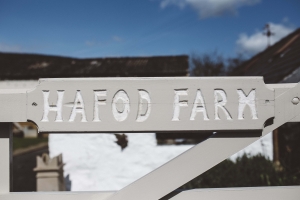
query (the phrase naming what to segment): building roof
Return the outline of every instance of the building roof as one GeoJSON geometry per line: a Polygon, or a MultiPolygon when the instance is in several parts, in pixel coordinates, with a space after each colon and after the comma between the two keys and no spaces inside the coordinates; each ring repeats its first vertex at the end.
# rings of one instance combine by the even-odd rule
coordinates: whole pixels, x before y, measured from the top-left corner
{"type": "Polygon", "coordinates": [[[104,58],[97,58],[81,59],[66,57],[31,54],[1,53],[0,51],[0,80],[23,80],[45,78],[56,78],[79,77],[117,77],[115,76],[124,77],[153,77],[158,76],[162,77],[167,76],[188,76],[188,56],[184,55],[176,56],[137,57],[104,58]]]}
{"type": "Polygon", "coordinates": [[[298,29],[292,33],[264,51],[256,55],[252,58],[239,67],[237,74],[247,76],[263,76],[265,83],[274,83],[283,82],[300,67],[300,29],[298,29]]]}

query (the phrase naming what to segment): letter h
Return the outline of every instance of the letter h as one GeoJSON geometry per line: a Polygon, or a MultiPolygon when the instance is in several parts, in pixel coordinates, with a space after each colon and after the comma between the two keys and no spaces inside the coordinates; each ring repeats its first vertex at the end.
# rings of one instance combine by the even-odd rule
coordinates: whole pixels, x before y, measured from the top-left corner
{"type": "Polygon", "coordinates": [[[57,103],[56,105],[49,105],[49,90],[45,90],[43,91],[44,103],[44,112],[43,117],[41,121],[42,122],[49,122],[48,115],[50,111],[55,111],[56,113],[55,123],[56,122],[62,122],[62,107],[64,92],[63,90],[58,90],[57,93],[58,96],[57,103]]]}

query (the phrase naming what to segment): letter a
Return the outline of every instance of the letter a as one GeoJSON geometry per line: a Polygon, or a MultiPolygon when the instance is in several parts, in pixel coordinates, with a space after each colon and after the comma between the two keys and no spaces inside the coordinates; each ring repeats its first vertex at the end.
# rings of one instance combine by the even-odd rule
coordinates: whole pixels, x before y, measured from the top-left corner
{"type": "Polygon", "coordinates": [[[198,112],[202,112],[204,117],[204,120],[209,120],[206,109],[203,97],[201,91],[202,90],[197,90],[196,96],[193,107],[192,112],[190,118],[190,120],[195,120],[196,115],[198,112]]]}
{"type": "Polygon", "coordinates": [[[84,104],[82,96],[79,90],[78,90],[76,94],[76,96],[74,102],[74,103],[71,114],[69,121],[69,122],[73,122],[75,119],[77,113],[81,114],[82,116],[81,122],[87,122],[86,117],[84,104]]]}

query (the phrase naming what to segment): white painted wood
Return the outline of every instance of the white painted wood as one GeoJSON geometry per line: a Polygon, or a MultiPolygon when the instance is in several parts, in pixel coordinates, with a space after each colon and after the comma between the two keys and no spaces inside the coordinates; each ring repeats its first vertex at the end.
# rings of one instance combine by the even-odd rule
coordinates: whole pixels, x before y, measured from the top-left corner
{"type": "MultiPolygon", "coordinates": [[[[267,84],[268,87],[275,89],[275,96],[277,97],[283,94],[296,86],[297,86],[297,83],[283,83],[279,84],[267,84]]],[[[300,114],[296,116],[290,120],[288,121],[291,122],[300,122],[300,114]]],[[[290,101],[288,99],[286,103],[290,103],[292,100],[291,98],[290,101]]]]}
{"type": "Polygon", "coordinates": [[[201,199],[214,200],[268,200],[284,200],[282,199],[291,200],[300,200],[300,186],[290,186],[288,187],[260,187],[238,188],[229,188],[207,189],[195,189],[182,192],[174,197],[169,200],[197,200],[201,199]]]}
{"type": "Polygon", "coordinates": [[[121,200],[125,199],[138,200],[140,199],[155,200],[159,199],[182,185],[190,180],[203,173],[223,160],[257,140],[257,138],[210,138],[187,151],[177,157],[159,168],[150,173],[116,193],[108,200],[121,200]]]}
{"type": "Polygon", "coordinates": [[[298,83],[297,85],[291,84],[286,84],[270,85],[267,87],[271,87],[276,90],[275,91],[275,97],[276,95],[275,102],[275,113],[274,124],[271,126],[265,128],[267,129],[272,129],[269,131],[271,131],[280,126],[285,123],[293,120],[298,118],[300,111],[300,103],[296,105],[292,103],[293,98],[300,98],[300,84],[298,83]],[[273,127],[273,126],[277,126],[277,127],[273,127]]]}
{"type": "MultiPolygon", "coordinates": [[[[26,92],[30,94],[31,93],[35,91],[35,89],[4,89],[0,89],[0,98],[2,103],[0,105],[0,121],[5,122],[24,122],[31,119],[27,116],[27,112],[31,112],[35,104],[33,106],[32,103],[35,103],[34,98],[29,100],[26,100],[30,98],[26,97],[26,92]],[[28,107],[27,109],[25,108],[28,107]]],[[[214,82],[217,82],[221,89],[221,86],[219,85],[223,85],[225,79],[227,82],[227,80],[232,79],[234,83],[236,83],[234,87],[241,86],[240,88],[247,88],[243,85],[246,85],[250,92],[250,88],[254,88],[255,85],[251,84],[252,83],[247,80],[249,79],[244,77],[242,78],[223,78],[224,80],[223,79],[218,77],[218,78],[143,78],[134,78],[126,79],[126,80],[130,81],[141,82],[143,83],[141,84],[136,83],[142,87],[138,87],[141,88],[146,84],[150,84],[148,83],[152,81],[158,82],[156,81],[158,80],[162,81],[163,80],[169,85],[171,84],[170,83],[169,79],[174,79],[172,80],[176,82],[179,81],[178,83],[182,85],[182,86],[186,86],[188,85],[183,85],[180,83],[185,82],[186,82],[190,80],[198,82],[196,81],[203,80],[199,82],[205,82],[205,84],[202,84],[197,88],[203,88],[203,85],[207,88],[206,85],[210,83],[205,79],[211,79],[211,81],[214,80],[214,82]],[[239,80],[245,83],[239,84],[239,80]],[[218,81],[221,80],[223,81],[218,81]]],[[[42,82],[47,81],[51,86],[52,82],[52,81],[56,82],[58,86],[55,90],[59,90],[60,87],[61,89],[61,83],[67,82],[71,81],[72,83],[76,83],[80,85],[86,85],[85,82],[96,81],[96,82],[103,81],[110,81],[117,80],[122,82],[124,79],[70,79],[45,79],[47,80],[42,80],[42,82]]],[[[275,87],[277,93],[282,93],[288,90],[296,85],[297,84],[267,84],[269,85],[264,85],[272,90],[274,86],[275,87]]],[[[185,116],[190,117],[190,121],[193,121],[192,113],[194,106],[196,96],[196,92],[194,98],[189,96],[190,102],[189,111],[191,111],[190,116],[188,111],[185,115],[185,116]]],[[[72,107],[70,104],[72,104],[73,99],[72,101],[68,102],[64,105],[70,111],[72,107]]],[[[300,115],[297,115],[295,118],[290,120],[292,122],[299,122],[300,120],[300,115]]],[[[256,84],[261,85],[261,77],[251,77],[252,81],[254,79],[253,78],[258,80],[259,84],[258,83],[256,84]]],[[[89,132],[88,128],[85,130],[72,130],[74,131],[89,132]]],[[[54,101],[50,102],[54,105],[55,105],[55,96],[52,99],[51,96],[49,100],[54,99],[54,101]]],[[[203,127],[210,128],[208,127],[207,127],[206,123],[202,124],[201,122],[201,127],[203,127]]],[[[270,107],[274,106],[272,105],[273,101],[271,99],[269,103],[270,107]]],[[[42,116],[40,116],[36,121],[38,122],[42,120],[42,116]]],[[[114,89],[119,88],[123,88],[120,86],[114,86],[114,89]]],[[[102,125],[100,126],[101,130],[97,128],[98,132],[101,131],[103,127],[102,125]]],[[[272,108],[268,108],[267,112],[271,112],[272,108]]],[[[71,86],[72,90],[76,90],[76,87],[72,87],[71,86]]],[[[210,97],[209,96],[210,102],[214,100],[210,97]]],[[[180,130],[181,129],[176,126],[176,130],[180,130]]],[[[198,116],[202,115],[202,113],[197,113],[198,116]]],[[[187,122],[190,124],[188,125],[193,125],[192,122],[187,122]]],[[[229,127],[231,127],[230,123],[224,123],[226,124],[224,125],[229,124],[229,127]]],[[[193,89],[195,90],[195,83],[192,88],[193,89]]],[[[112,118],[112,114],[110,114],[110,121],[112,118]]],[[[159,89],[164,89],[160,87],[162,85],[159,85],[159,89]]],[[[203,116],[203,121],[205,121],[205,116],[203,116]]],[[[37,104],[37,107],[42,105],[41,104],[37,104]]],[[[165,113],[160,112],[159,115],[163,114],[165,113]]],[[[198,126],[193,129],[197,130],[198,126]]],[[[247,114],[251,114],[249,110],[247,114]]],[[[124,123],[128,124],[128,120],[127,122],[125,121],[124,123]]],[[[91,100],[90,102],[94,103],[96,103],[91,100]]],[[[56,115],[53,113],[49,115],[56,115]]],[[[111,103],[112,102],[107,102],[107,104],[111,103]]],[[[67,120],[70,115],[68,116],[67,114],[67,120]]],[[[183,119],[188,121],[187,118],[183,119]]],[[[136,98],[139,95],[135,95],[136,98]]],[[[214,112],[212,109],[210,112],[214,112]]],[[[151,115],[152,117],[153,115],[153,111],[151,115]]],[[[43,115],[39,113],[38,113],[38,115],[43,115]]],[[[40,129],[41,132],[44,129],[40,129]]],[[[77,91],[74,91],[74,95],[75,93],[77,91]]],[[[211,117],[209,118],[213,117],[215,116],[209,116],[211,117]]],[[[54,131],[58,131],[56,130],[51,130],[54,131]]],[[[236,101],[233,103],[237,103],[236,101]]],[[[159,111],[163,111],[165,110],[161,110],[159,111]]],[[[104,112],[101,114],[105,114],[104,112]]],[[[202,121],[200,120],[198,119],[198,121],[202,121]]],[[[268,100],[267,98],[264,99],[268,100]]],[[[241,128],[236,127],[239,129],[241,128]]],[[[249,129],[253,129],[253,126],[252,128],[249,129]]],[[[132,127],[131,130],[132,132],[132,127]]],[[[63,131],[62,129],[61,132],[63,131]]]]}
{"type": "Polygon", "coordinates": [[[11,131],[11,123],[0,123],[0,193],[6,193],[10,192],[10,182],[10,169],[12,162],[12,160],[10,152],[12,147],[10,143],[12,134],[11,131]]]}
{"type": "Polygon", "coordinates": [[[261,130],[266,120],[274,116],[274,90],[266,86],[261,77],[238,77],[186,78],[103,78],[81,79],[42,79],[35,90],[28,92],[27,102],[27,119],[36,122],[40,132],[140,132],[178,131],[219,130],[261,130]],[[140,90],[149,95],[148,100],[141,96],[140,90]],[[147,117],[143,120],[139,120],[143,114],[147,117]],[[201,91],[201,99],[196,92],[201,91]],[[241,96],[243,92],[245,103],[241,96]],[[250,99],[249,94],[254,101],[250,99]]]}
{"type": "Polygon", "coordinates": [[[27,90],[25,89],[18,89],[20,90],[12,89],[0,89],[0,101],[1,99],[0,108],[0,122],[25,122],[27,121],[26,112],[26,94],[27,90]]]}
{"type": "MultiPolygon", "coordinates": [[[[203,173],[236,152],[244,148],[259,139],[261,137],[249,137],[227,138],[221,138],[222,135],[218,133],[214,136],[220,136],[211,138],[201,143],[157,169],[121,190],[114,194],[109,200],[115,200],[128,199],[137,200],[147,197],[147,200],[157,200],[190,180],[203,173]]],[[[273,124],[263,129],[262,136],[263,136],[295,117],[300,113],[300,105],[294,105],[290,100],[296,96],[300,96],[300,85],[298,84],[294,87],[287,90],[283,93],[279,93],[275,100],[275,118],[273,124]]]]}
{"type": "Polygon", "coordinates": [[[10,193],[4,194],[0,193],[0,199],[3,200],[55,200],[104,200],[111,196],[114,192],[18,192],[16,193],[10,193]]]}
{"type": "MultiPolygon", "coordinates": [[[[34,89],[4,89],[0,89],[0,97],[1,101],[0,110],[3,112],[0,112],[0,121],[5,122],[24,122],[28,120],[32,120],[31,117],[27,117],[27,112],[31,113],[32,109],[33,111],[35,109],[31,107],[35,107],[33,103],[38,103],[32,100],[36,99],[34,98],[30,99],[29,97],[26,97],[26,92],[30,94],[36,90],[34,89]]],[[[203,80],[199,82],[206,82],[203,84],[198,84],[201,85],[197,88],[207,88],[208,83],[207,79],[214,80],[214,82],[218,82],[218,86],[224,85],[224,80],[232,79],[233,82],[236,83],[234,87],[241,86],[240,88],[248,88],[249,91],[251,90],[249,88],[255,88],[255,83],[254,85],[249,82],[249,78],[244,77],[242,78],[228,78],[224,77],[223,79],[218,77],[219,78],[141,78],[119,79],[52,79],[40,80],[43,82],[47,82],[51,85],[53,80],[58,85],[54,91],[60,89],[62,84],[60,83],[69,82],[73,82],[70,84],[76,83],[80,85],[86,85],[85,82],[91,82],[111,81],[115,80],[123,83],[123,80],[133,81],[138,83],[131,83],[133,84],[141,86],[141,87],[134,86],[137,88],[148,88],[146,87],[142,87],[146,84],[148,85],[150,81],[156,82],[160,82],[156,80],[164,81],[171,87],[170,79],[173,79],[173,81],[178,82],[179,86],[188,86],[184,83],[190,80],[194,82],[201,80],[203,80]],[[244,83],[240,84],[238,83],[239,81],[244,83]],[[143,84],[138,84],[139,81],[143,84]],[[182,85],[182,81],[184,84],[182,85]],[[244,86],[247,85],[247,87],[244,86]]],[[[198,120],[193,120],[192,113],[194,106],[196,95],[196,88],[194,83],[190,92],[193,88],[195,91],[195,97],[189,96],[188,100],[190,103],[188,107],[188,111],[183,108],[184,112],[186,112],[183,117],[185,117],[183,121],[188,122],[189,126],[196,127],[192,130],[200,130],[192,121],[201,121],[200,117],[201,117],[202,113],[197,113],[198,117],[198,120]],[[189,118],[191,120],[186,120],[189,118]]],[[[297,84],[268,84],[270,85],[264,85],[272,90],[275,86],[277,92],[282,93],[287,90],[295,86],[297,84]]],[[[85,132],[98,132],[104,129],[103,124],[97,127],[97,131],[86,129],[78,130],[73,130],[72,132],[76,131],[85,132]],[[101,130],[98,129],[101,128],[101,130]]],[[[70,111],[72,107],[71,105],[75,98],[71,98],[70,102],[65,102],[67,103],[63,106],[70,111]]],[[[263,85],[261,77],[251,77],[252,80],[257,79],[259,83],[256,85],[263,85]]],[[[289,120],[292,122],[300,122],[300,114],[293,119],[289,120]]],[[[42,119],[42,115],[44,114],[36,113],[41,117],[35,117],[38,124],[42,119]]],[[[201,123],[201,127],[206,127],[201,130],[207,129],[209,131],[209,127],[205,123],[201,123]]],[[[51,103],[55,106],[56,101],[55,96],[50,98],[50,100],[53,99],[51,103]]],[[[113,119],[112,113],[106,112],[109,113],[110,119],[105,119],[109,121],[113,119]]],[[[225,127],[227,124],[227,130],[229,125],[229,127],[232,127],[231,123],[227,123],[223,124],[225,127]]],[[[115,88],[121,88],[123,87],[114,85],[113,90],[118,90],[115,88]]],[[[167,115],[162,112],[159,112],[160,118],[161,120],[162,115],[167,115]]],[[[181,130],[181,123],[178,128],[176,125],[176,130],[181,130]]],[[[270,107],[274,106],[272,105],[273,101],[269,100],[270,107]]],[[[60,130],[60,132],[65,131],[69,131],[65,128],[60,130]]],[[[75,96],[75,87],[71,87],[75,96]]],[[[210,102],[215,101],[210,96],[209,98],[210,102]]],[[[271,112],[272,108],[268,108],[267,113],[271,112]]],[[[124,125],[116,123],[119,128],[124,125]]],[[[210,108],[210,113],[214,113],[214,110],[210,108]]],[[[37,104],[36,108],[44,104],[37,104]]],[[[253,127],[248,127],[244,129],[253,129],[253,127]]],[[[91,104],[89,107],[94,103],[96,103],[90,100],[91,104]]],[[[108,107],[109,107],[111,102],[107,102],[108,107]]],[[[210,118],[214,117],[213,114],[210,114],[210,118]]],[[[70,115],[67,115],[66,119],[69,119],[70,115]]],[[[122,123],[128,124],[128,120],[122,123]]],[[[133,126],[138,127],[136,126],[142,123],[138,123],[133,126]]],[[[159,84],[158,88],[163,90],[159,84]]],[[[164,109],[157,109],[160,111],[164,111],[164,109]]],[[[135,98],[138,98],[138,95],[136,93],[135,98]]],[[[110,128],[107,128],[107,131],[102,132],[108,132],[110,128]]],[[[106,111],[103,111],[102,115],[104,115],[106,111]]],[[[150,117],[154,115],[152,111],[150,117]]],[[[205,121],[205,116],[203,116],[203,121],[205,121]]],[[[40,126],[40,131],[44,131],[43,130],[40,126]]],[[[172,102],[167,102],[168,104],[172,104],[172,102]]],[[[235,128],[240,129],[237,125],[235,128]]],[[[132,120],[136,117],[132,116],[132,120]]],[[[249,109],[248,114],[251,114],[249,109]]],[[[53,112],[50,116],[55,114],[53,112]]],[[[224,123],[222,121],[217,123],[224,123]]],[[[52,124],[56,126],[57,128],[57,124],[52,124]]],[[[91,113],[89,110],[89,114],[92,115],[91,113]]],[[[150,104],[154,106],[154,103],[150,104]]],[[[160,131],[157,129],[156,127],[156,131],[160,131]]],[[[137,103],[135,101],[135,106],[137,103]]],[[[94,129],[93,127],[89,129],[94,129]]],[[[133,131],[131,127],[131,132],[133,131]]],[[[54,131],[59,131],[55,129],[54,131]]],[[[147,131],[146,129],[142,131],[147,131]]],[[[137,111],[137,108],[134,109],[137,111]]],[[[93,86],[90,88],[94,88],[93,86]]],[[[235,99],[235,103],[237,103],[235,99]]],[[[238,121],[239,123],[242,121],[238,121]]],[[[268,100],[267,98],[264,99],[268,100]]],[[[109,109],[110,108],[104,108],[109,109]]],[[[213,122],[213,120],[210,121],[213,122]]],[[[212,129],[215,130],[215,128],[212,129]]]]}
{"type": "MultiPolygon", "coordinates": [[[[0,90],[1,106],[0,121],[11,122],[34,121],[38,126],[40,131],[59,132],[137,132],[219,130],[259,130],[263,129],[262,136],[283,124],[289,121],[297,121],[300,110],[300,104],[293,104],[291,99],[300,97],[300,85],[265,85],[261,77],[251,77],[219,78],[148,78],[84,79],[47,79],[41,80],[37,88],[31,91],[16,91],[0,90]],[[149,98],[142,100],[139,91],[144,90],[149,94],[149,98]],[[274,123],[264,128],[265,122],[274,116],[274,123]],[[141,109],[147,116],[147,120],[137,121],[138,117],[143,115],[141,109]],[[99,114],[99,120],[94,121],[96,103],[99,114]],[[241,89],[244,94],[245,102],[241,101],[241,89]],[[148,105],[151,100],[151,110],[142,107],[148,105]],[[98,95],[97,91],[106,91],[102,95],[98,95]],[[57,114],[61,105],[61,117],[57,114]],[[251,97],[253,89],[255,92],[255,98],[251,97]],[[119,97],[114,100],[115,95],[123,93],[119,97]],[[45,98],[45,92],[49,94],[49,98],[45,98]],[[56,97],[58,93],[62,94],[61,98],[56,97]],[[201,99],[197,93],[200,89],[201,99]],[[248,105],[238,105],[244,103],[248,105]]],[[[259,136],[248,136],[236,134],[231,138],[218,132],[212,137],[191,149],[159,168],[114,194],[103,197],[95,195],[96,199],[119,200],[123,199],[138,200],[142,199],[151,200],[157,200],[188,181],[209,169],[223,160],[257,140],[259,136]]],[[[53,198],[52,194],[4,194],[9,192],[9,139],[1,137],[0,142],[1,161],[0,166],[0,192],[4,191],[0,196],[3,200],[53,198]]],[[[80,199],[93,198],[90,192],[83,196],[73,193],[63,193],[54,196],[58,199],[80,199]]],[[[247,194],[247,188],[243,194],[247,194]]]]}
{"type": "Polygon", "coordinates": [[[9,193],[10,191],[10,173],[9,167],[10,169],[9,148],[9,138],[0,138],[0,194],[3,193],[9,193]]]}

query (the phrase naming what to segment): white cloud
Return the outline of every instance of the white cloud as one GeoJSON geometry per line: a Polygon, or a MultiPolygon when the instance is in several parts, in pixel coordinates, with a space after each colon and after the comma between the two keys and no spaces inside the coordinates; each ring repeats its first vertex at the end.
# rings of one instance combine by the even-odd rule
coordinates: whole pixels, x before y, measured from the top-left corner
{"type": "Polygon", "coordinates": [[[256,4],[260,2],[262,0],[162,0],[160,5],[162,9],[168,6],[173,5],[183,8],[187,6],[189,6],[196,10],[201,18],[206,18],[224,15],[227,14],[236,14],[237,12],[237,8],[244,6],[248,6],[256,4]]]}
{"type": "MultiPolygon", "coordinates": [[[[238,52],[250,55],[254,55],[254,54],[258,53],[266,48],[268,44],[268,40],[266,36],[263,34],[263,30],[259,31],[257,31],[251,35],[248,35],[245,33],[240,34],[240,35],[236,43],[237,43],[238,52]]],[[[271,37],[271,45],[277,42],[281,39],[286,36],[290,33],[294,31],[294,28],[289,27],[282,24],[278,24],[270,23],[269,22],[271,31],[275,34],[271,37]]]]}
{"type": "Polygon", "coordinates": [[[22,50],[20,46],[16,45],[9,45],[1,43],[0,44],[0,52],[21,52],[22,50]]]}

